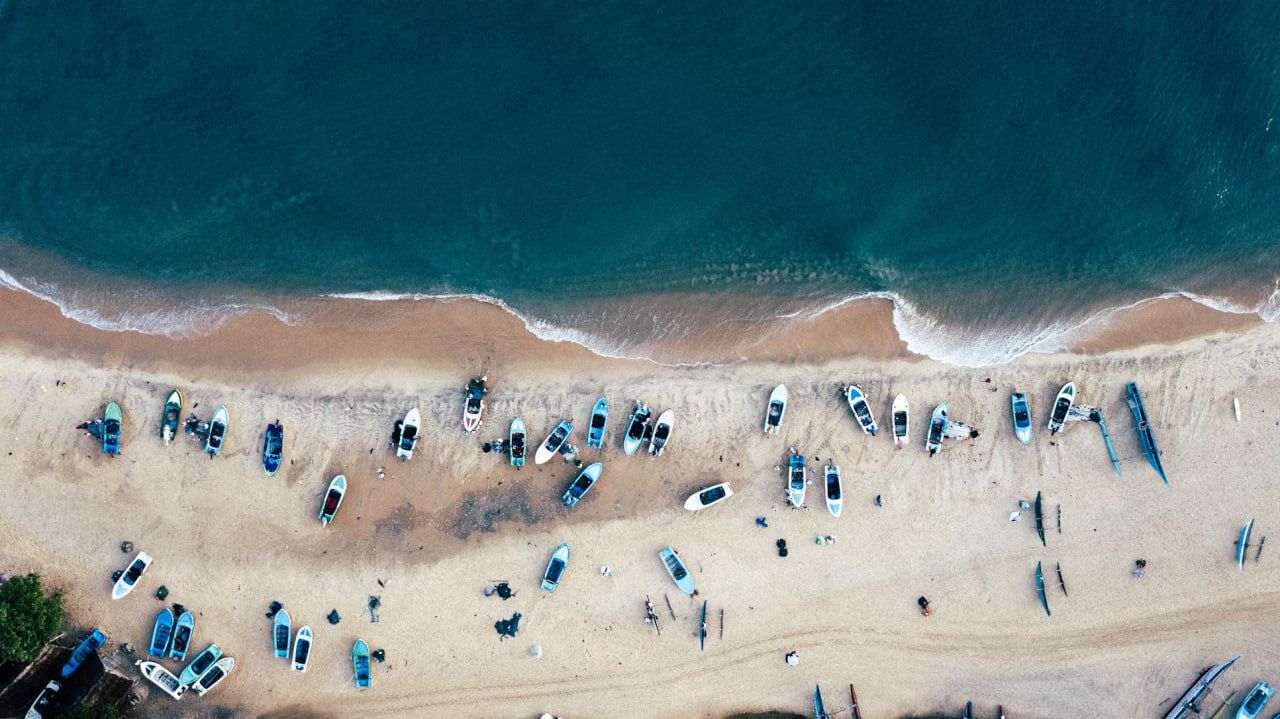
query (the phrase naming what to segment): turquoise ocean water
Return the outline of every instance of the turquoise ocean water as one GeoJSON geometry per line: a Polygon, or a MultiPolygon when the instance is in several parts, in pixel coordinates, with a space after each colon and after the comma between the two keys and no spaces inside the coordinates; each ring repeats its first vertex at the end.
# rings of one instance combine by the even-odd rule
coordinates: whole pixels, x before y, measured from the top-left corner
{"type": "Polygon", "coordinates": [[[1280,264],[1280,5],[1273,3],[724,2],[716,3],[357,3],[0,2],[0,282],[50,298],[82,322],[154,332],[201,331],[229,312],[274,307],[287,297],[477,294],[503,302],[543,332],[639,355],[652,340],[695,330],[708,306],[738,318],[801,317],[868,293],[896,300],[899,331],[920,351],[969,365],[1007,360],[1100,311],[1168,293],[1183,293],[1224,309],[1280,315],[1274,292],[1280,264]],[[672,309],[672,292],[724,297],[672,309]]]}

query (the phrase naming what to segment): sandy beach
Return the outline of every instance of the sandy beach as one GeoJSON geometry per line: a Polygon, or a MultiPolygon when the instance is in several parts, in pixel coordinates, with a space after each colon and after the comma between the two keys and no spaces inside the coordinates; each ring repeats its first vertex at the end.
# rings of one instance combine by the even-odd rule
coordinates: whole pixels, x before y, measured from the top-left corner
{"type": "MultiPolygon", "coordinates": [[[[958,711],[971,698],[979,716],[993,716],[997,703],[1017,719],[1158,716],[1211,663],[1244,654],[1216,688],[1245,690],[1279,668],[1280,574],[1270,550],[1236,570],[1235,535],[1251,517],[1263,536],[1280,526],[1280,492],[1274,480],[1280,424],[1280,327],[1251,321],[1216,321],[1199,306],[1161,306],[1163,328],[1131,318],[1065,354],[1026,356],[1007,366],[968,370],[917,358],[881,336],[859,355],[856,322],[824,315],[808,331],[810,343],[779,337],[730,366],[674,367],[598,357],[575,345],[540,341],[497,307],[383,322],[357,316],[289,327],[267,317],[242,318],[206,337],[176,339],[93,330],[61,317],[51,305],[1,291],[0,376],[1,573],[37,572],[64,592],[74,631],[97,625],[110,635],[109,661],[121,641],[145,650],[160,584],[197,615],[195,649],[213,640],[237,660],[235,673],[210,696],[173,702],[155,691],[143,711],[149,716],[388,717],[721,717],[741,711],[807,711],[815,683],[829,688],[830,709],[853,682],[867,718],[958,711]],[[582,457],[605,462],[603,479],[579,506],[566,511],[558,500],[575,471],[558,460],[517,471],[481,449],[520,415],[537,442],[563,417],[584,424],[601,394],[612,406],[607,448],[582,457]],[[225,403],[232,418],[224,455],[211,460],[185,435],[166,447],[157,434],[161,404],[174,386],[202,418],[225,403]],[[838,521],[823,509],[817,471],[805,511],[786,508],[781,466],[789,446],[806,453],[815,469],[833,460],[843,468],[847,498],[838,521]],[[1054,438],[1043,427],[1054,393],[1068,379],[1107,416],[1124,474],[1116,477],[1095,426],[1078,422],[1054,438]],[[883,428],[893,394],[906,393],[913,410],[910,447],[896,452],[886,431],[871,439],[858,430],[838,391],[851,381],[865,389],[883,428]],[[623,457],[618,440],[634,399],[677,412],[673,440],[662,458],[623,457]],[[271,655],[267,606],[275,599],[316,633],[311,669],[301,676],[271,655]],[[1164,487],[1142,455],[1121,393],[1131,379],[1142,388],[1171,482],[1164,487]],[[930,458],[922,448],[928,411],[940,400],[983,435],[930,458]],[[112,459],[74,428],[114,399],[124,408],[123,453],[112,459]],[[119,603],[109,600],[111,571],[124,566],[123,539],[156,557],[139,590],[119,603]],[[385,448],[392,422],[413,405],[423,410],[423,439],[412,462],[401,463],[385,448]],[[462,386],[483,370],[492,386],[485,424],[474,436],[461,433],[462,386]],[[353,687],[348,654],[357,637],[388,653],[365,692],[353,687]],[[268,479],[259,464],[263,428],[278,418],[286,427],[284,468],[268,479]],[[1019,445],[1009,427],[1009,391],[1029,393],[1036,426],[1033,446],[1019,445]],[[696,602],[679,593],[656,556],[665,544],[681,552],[700,590],[696,602]],[[315,515],[328,480],[341,471],[351,486],[335,524],[322,528],[315,515]],[[793,397],[779,438],[759,429],[769,390],[782,382],[793,397]],[[566,541],[574,558],[554,595],[537,588],[549,552],[566,541]],[[704,513],[681,509],[691,491],[730,480],[736,496],[704,513]],[[1037,539],[1030,511],[1008,518],[1039,490],[1049,515],[1046,547],[1037,539]],[[1037,561],[1049,572],[1052,617],[1045,617],[1033,588],[1037,561]],[[705,598],[711,613],[706,651],[698,651],[696,612],[705,598]],[[493,623],[523,613],[519,637],[500,641],[493,623]],[[507,602],[482,595],[495,580],[508,580],[518,594],[507,602]],[[646,594],[660,610],[661,636],[642,620],[646,594]],[[380,622],[369,622],[368,596],[381,595],[380,622]],[[920,594],[933,600],[934,616],[922,617],[915,603],[920,594]],[[1149,562],[1142,580],[1129,574],[1139,557],[1149,562]],[[335,607],[344,618],[334,627],[324,617],[335,607]],[[778,557],[776,540],[787,539],[790,556],[778,557]],[[1056,585],[1060,564],[1070,596],[1056,585]]],[[[884,328],[884,315],[862,308],[857,320],[884,328]]]]}

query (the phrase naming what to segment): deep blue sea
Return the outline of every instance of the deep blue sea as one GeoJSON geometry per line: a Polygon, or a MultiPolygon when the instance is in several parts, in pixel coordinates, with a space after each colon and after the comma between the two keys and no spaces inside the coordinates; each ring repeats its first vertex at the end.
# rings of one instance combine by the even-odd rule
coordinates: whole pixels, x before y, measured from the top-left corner
{"type": "Polygon", "coordinates": [[[58,301],[70,315],[102,325],[168,332],[198,316],[300,296],[353,293],[482,295],[500,300],[544,329],[581,330],[601,344],[633,347],[697,323],[651,298],[680,293],[722,296],[746,318],[808,312],[871,292],[899,302],[899,329],[925,351],[969,363],[1007,359],[1095,312],[1167,293],[1184,293],[1228,309],[1280,315],[1274,293],[1280,263],[1280,4],[1115,2],[646,2],[11,2],[0,2],[0,280],[58,301]]]}

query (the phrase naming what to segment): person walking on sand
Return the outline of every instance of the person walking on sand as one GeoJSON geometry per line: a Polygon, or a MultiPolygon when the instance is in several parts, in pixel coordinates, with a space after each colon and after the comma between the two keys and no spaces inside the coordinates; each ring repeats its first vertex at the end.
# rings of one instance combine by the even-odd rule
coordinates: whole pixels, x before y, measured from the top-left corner
{"type": "Polygon", "coordinates": [[[930,605],[930,601],[926,597],[922,596],[918,598],[918,605],[923,616],[930,616],[932,612],[930,605]]]}

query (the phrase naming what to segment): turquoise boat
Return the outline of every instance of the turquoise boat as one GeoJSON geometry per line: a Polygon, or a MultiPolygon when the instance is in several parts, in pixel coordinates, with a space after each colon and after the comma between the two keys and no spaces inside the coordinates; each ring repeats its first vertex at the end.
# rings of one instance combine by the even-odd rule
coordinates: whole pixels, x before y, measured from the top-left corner
{"type": "Polygon", "coordinates": [[[211,666],[222,657],[222,652],[218,645],[212,643],[201,652],[184,668],[179,677],[179,682],[183,685],[192,685],[211,666]]]}
{"type": "Polygon", "coordinates": [[[193,633],[195,620],[193,614],[189,611],[183,611],[177,620],[173,634],[173,638],[168,658],[180,662],[184,661],[189,648],[193,633]]]}
{"type": "Polygon", "coordinates": [[[163,659],[167,657],[170,644],[172,637],[175,619],[172,610],[167,607],[160,611],[154,623],[152,636],[148,652],[149,656],[157,657],[163,659]]]}
{"type": "Polygon", "coordinates": [[[521,418],[517,417],[511,421],[509,429],[508,448],[510,465],[519,469],[525,465],[526,446],[526,430],[525,425],[521,418]]]}
{"type": "Polygon", "coordinates": [[[659,552],[659,556],[662,560],[666,569],[673,580],[682,591],[691,596],[695,593],[695,585],[686,568],[675,550],[668,546],[659,552]]]}
{"type": "Polygon", "coordinates": [[[167,443],[176,437],[179,429],[183,407],[183,399],[179,390],[175,388],[168,395],[163,407],[162,414],[161,437],[167,443]]]}
{"type": "Polygon", "coordinates": [[[353,648],[352,657],[353,664],[355,685],[360,688],[367,688],[371,685],[370,662],[370,654],[367,644],[362,640],[356,640],[353,648]]]}
{"type": "Polygon", "coordinates": [[[541,588],[549,592],[554,592],[560,581],[566,568],[571,555],[569,544],[560,544],[553,552],[547,564],[541,584],[541,588]]]}
{"type": "Polygon", "coordinates": [[[1046,596],[1042,570],[1042,563],[1038,562],[1036,569],[1036,588],[1038,596],[1047,616],[1051,616],[1051,612],[1048,605],[1046,596]]]}
{"type": "Polygon", "coordinates": [[[1240,533],[1238,540],[1237,555],[1236,559],[1239,571],[1243,571],[1243,567],[1251,533],[1255,520],[1252,519],[1245,524],[1240,533]]]}
{"type": "Polygon", "coordinates": [[[1274,689],[1265,681],[1260,681],[1248,694],[1236,714],[1237,719],[1255,719],[1260,713],[1274,693],[1274,689]]]}
{"type": "Polygon", "coordinates": [[[587,447],[600,449],[603,444],[608,415],[608,404],[606,398],[602,397],[595,402],[588,429],[587,447]]]}
{"type": "Polygon", "coordinates": [[[829,719],[830,715],[825,711],[825,704],[820,691],[820,685],[816,685],[813,697],[814,711],[815,719],[829,719]]]}
{"type": "Polygon", "coordinates": [[[103,420],[102,449],[105,454],[114,456],[120,452],[122,427],[122,412],[119,404],[113,401],[104,409],[103,420]]]}
{"type": "Polygon", "coordinates": [[[285,609],[281,608],[273,619],[273,645],[274,653],[277,658],[290,658],[290,644],[292,635],[291,618],[289,614],[285,609]]]}
{"type": "Polygon", "coordinates": [[[788,472],[788,500],[794,507],[804,507],[806,490],[806,459],[804,455],[794,454],[790,457],[788,472]]]}
{"type": "Polygon", "coordinates": [[[705,651],[705,642],[707,635],[707,615],[708,603],[705,599],[701,612],[699,635],[700,639],[700,651],[705,651]]]}

